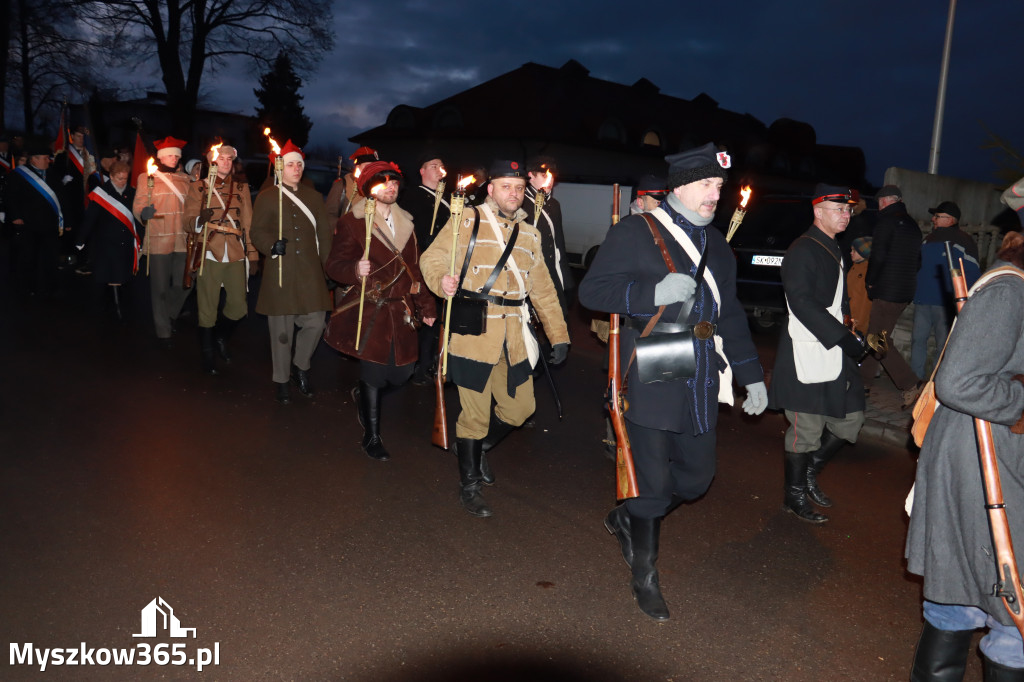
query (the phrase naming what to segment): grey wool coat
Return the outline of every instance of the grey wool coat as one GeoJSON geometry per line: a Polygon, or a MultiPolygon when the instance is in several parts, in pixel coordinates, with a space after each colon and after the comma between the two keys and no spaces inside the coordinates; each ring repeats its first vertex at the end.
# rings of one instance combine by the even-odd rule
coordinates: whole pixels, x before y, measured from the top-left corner
{"type": "Polygon", "coordinates": [[[997,576],[985,503],[973,417],[990,421],[1002,484],[1009,524],[1019,552],[1024,543],[1024,435],[1011,433],[1011,427],[1024,421],[1024,381],[1013,378],[1024,373],[1024,279],[1012,276],[999,276],[973,293],[960,313],[935,379],[936,395],[941,404],[931,422],[920,453],[906,551],[909,572],[924,576],[924,598],[938,603],[977,606],[1006,625],[1013,625],[1000,599],[990,595],[997,576]]]}

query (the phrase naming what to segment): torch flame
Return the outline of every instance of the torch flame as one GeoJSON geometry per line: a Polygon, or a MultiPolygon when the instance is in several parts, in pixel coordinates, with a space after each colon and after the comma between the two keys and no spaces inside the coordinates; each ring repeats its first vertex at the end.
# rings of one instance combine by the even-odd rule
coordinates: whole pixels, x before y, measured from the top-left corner
{"type": "Polygon", "coordinates": [[[217,161],[219,154],[219,148],[224,144],[221,142],[211,147],[211,150],[213,154],[211,161],[213,164],[217,161]]]}
{"type": "Polygon", "coordinates": [[[553,184],[553,176],[550,170],[546,168],[546,177],[542,185],[541,189],[546,192],[550,190],[553,184]]]}
{"type": "Polygon", "coordinates": [[[382,190],[386,188],[386,183],[379,183],[373,186],[370,191],[370,194],[376,197],[377,193],[382,190]]]}
{"type": "Polygon", "coordinates": [[[276,155],[280,155],[281,149],[279,145],[270,135],[271,131],[269,127],[266,127],[263,132],[263,133],[268,139],[271,145],[273,153],[276,155]]]}
{"type": "Polygon", "coordinates": [[[157,171],[157,167],[152,156],[147,161],[147,175],[151,176],[157,171]]]}
{"type": "Polygon", "coordinates": [[[442,166],[440,169],[441,175],[442,173],[442,178],[445,178],[447,174],[446,169],[442,166]]]}
{"type": "Polygon", "coordinates": [[[470,175],[457,183],[457,188],[462,191],[476,180],[474,175],[470,175]]]}
{"type": "Polygon", "coordinates": [[[753,190],[749,185],[741,189],[742,200],[739,207],[746,209],[745,208],[753,190]]]}
{"type": "Polygon", "coordinates": [[[361,171],[361,166],[357,166],[354,171],[353,176],[354,178],[358,179],[360,175],[361,171]]]}

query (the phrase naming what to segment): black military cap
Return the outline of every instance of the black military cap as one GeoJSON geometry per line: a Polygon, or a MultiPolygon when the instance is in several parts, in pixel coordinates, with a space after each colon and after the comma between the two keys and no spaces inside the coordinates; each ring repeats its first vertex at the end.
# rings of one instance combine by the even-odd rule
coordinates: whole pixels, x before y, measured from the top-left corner
{"type": "Polygon", "coordinates": [[[517,161],[509,160],[496,160],[492,162],[489,173],[489,178],[492,179],[500,177],[525,177],[526,173],[523,164],[517,161]]]}
{"type": "Polygon", "coordinates": [[[542,173],[549,170],[552,174],[557,174],[558,172],[557,164],[553,158],[549,156],[537,156],[528,160],[527,165],[527,172],[542,173]]]}
{"type": "Polygon", "coordinates": [[[659,199],[663,198],[668,192],[666,180],[662,178],[652,175],[645,175],[638,180],[636,192],[637,196],[649,195],[659,199]]]}
{"type": "Polygon", "coordinates": [[[669,166],[669,171],[667,185],[669,189],[708,178],[716,177],[728,180],[728,170],[731,166],[731,158],[729,154],[719,150],[714,143],[709,143],[704,146],[664,157],[669,166]]]}
{"type": "Polygon", "coordinates": [[[940,213],[944,213],[949,215],[959,221],[961,217],[961,212],[959,207],[955,202],[949,201],[942,201],[937,207],[928,209],[929,213],[933,215],[940,213]]]}
{"type": "Polygon", "coordinates": [[[815,188],[812,199],[812,206],[827,201],[848,204],[853,204],[857,203],[853,196],[852,190],[847,187],[830,185],[823,183],[818,183],[815,188]]]}
{"type": "Polygon", "coordinates": [[[49,142],[40,137],[32,137],[26,140],[24,148],[24,152],[27,157],[38,156],[51,156],[53,152],[49,142]]]}
{"type": "Polygon", "coordinates": [[[423,150],[416,158],[417,168],[421,168],[429,162],[436,159],[440,161],[444,166],[444,158],[438,149],[432,147],[423,150]]]}

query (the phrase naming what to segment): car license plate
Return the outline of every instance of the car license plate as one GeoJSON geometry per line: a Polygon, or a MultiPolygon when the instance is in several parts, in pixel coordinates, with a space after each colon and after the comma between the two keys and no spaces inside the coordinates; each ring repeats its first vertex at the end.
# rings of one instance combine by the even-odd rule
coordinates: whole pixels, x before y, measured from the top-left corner
{"type": "Polygon", "coordinates": [[[766,266],[781,267],[784,256],[753,255],[751,262],[754,265],[761,265],[766,266]]]}

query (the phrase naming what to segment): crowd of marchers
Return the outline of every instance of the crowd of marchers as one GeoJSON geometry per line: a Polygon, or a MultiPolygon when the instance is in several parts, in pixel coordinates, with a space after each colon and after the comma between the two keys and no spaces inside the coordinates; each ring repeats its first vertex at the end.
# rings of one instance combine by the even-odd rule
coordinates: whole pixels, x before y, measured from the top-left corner
{"type": "MultiPolygon", "coordinates": [[[[957,227],[961,210],[951,201],[931,209],[935,229],[926,239],[907,215],[898,186],[878,191],[879,217],[870,234],[850,231],[859,198],[850,188],[820,183],[811,197],[813,222],[786,252],[780,271],[789,314],[768,386],[736,288],[736,261],[725,237],[711,225],[732,164],[728,152],[711,143],[666,157],[665,175],[639,178],[628,216],[613,226],[577,291],[582,307],[615,317],[617,385],[623,408],[619,447],[631,462],[636,491],[611,510],[604,521],[631,572],[631,588],[641,612],[660,622],[670,617],[657,572],[661,522],[673,509],[706,493],[715,477],[718,403],[734,403],[734,385],[744,389],[743,411],[755,417],[770,408],[785,413],[783,509],[801,521],[821,525],[834,501],[818,485],[824,466],[845,446],[855,444],[865,420],[865,401],[880,364],[913,405],[922,391],[939,399],[921,451],[906,550],[909,570],[924,576],[924,627],[912,667],[912,680],[961,680],[973,630],[989,628],[980,644],[988,679],[1024,680],[1024,650],[1015,622],[989,588],[994,568],[972,424],[988,423],[999,464],[1013,473],[1002,480],[1006,501],[1024,505],[1024,480],[1017,475],[1024,439],[1024,236],[1010,231],[990,271],[979,272],[976,244],[957,227]],[[913,354],[909,365],[887,340],[906,305],[915,303],[913,354]],[[941,352],[926,387],[924,345],[932,333],[941,352]],[[956,302],[957,281],[972,289],[956,302]]],[[[441,151],[427,149],[410,174],[366,146],[352,154],[353,169],[335,182],[325,199],[304,177],[305,153],[289,141],[270,155],[273,172],[254,199],[239,172],[235,147],[218,144],[199,162],[181,166],[184,141],[170,137],[156,141],[155,164],[130,182],[131,165],[120,153],[93,159],[77,130],[54,159],[48,145],[26,144],[16,156],[0,141],[4,231],[11,237],[14,286],[27,295],[52,293],[63,248],[75,253],[113,315],[121,316],[120,290],[135,277],[148,277],[153,329],[160,344],[170,344],[184,304],[194,291],[200,331],[197,368],[210,375],[229,360],[231,332],[249,312],[249,286],[259,284],[254,311],[267,319],[274,400],[283,405],[313,393],[308,370],[320,340],[360,363],[353,392],[366,456],[381,462],[391,459],[381,428],[384,397],[408,382],[456,386],[460,403],[450,447],[457,461],[459,502],[475,518],[494,515],[483,490],[497,481],[490,460],[496,447],[535,412],[533,377],[540,363],[565,363],[571,346],[566,316],[574,300],[574,277],[568,272],[554,158],[504,159],[449,175],[441,151]]],[[[1003,202],[1024,214],[1023,180],[1005,191],[1003,202]]],[[[1024,516],[1016,516],[1010,529],[1024,533],[1024,516]]]]}

